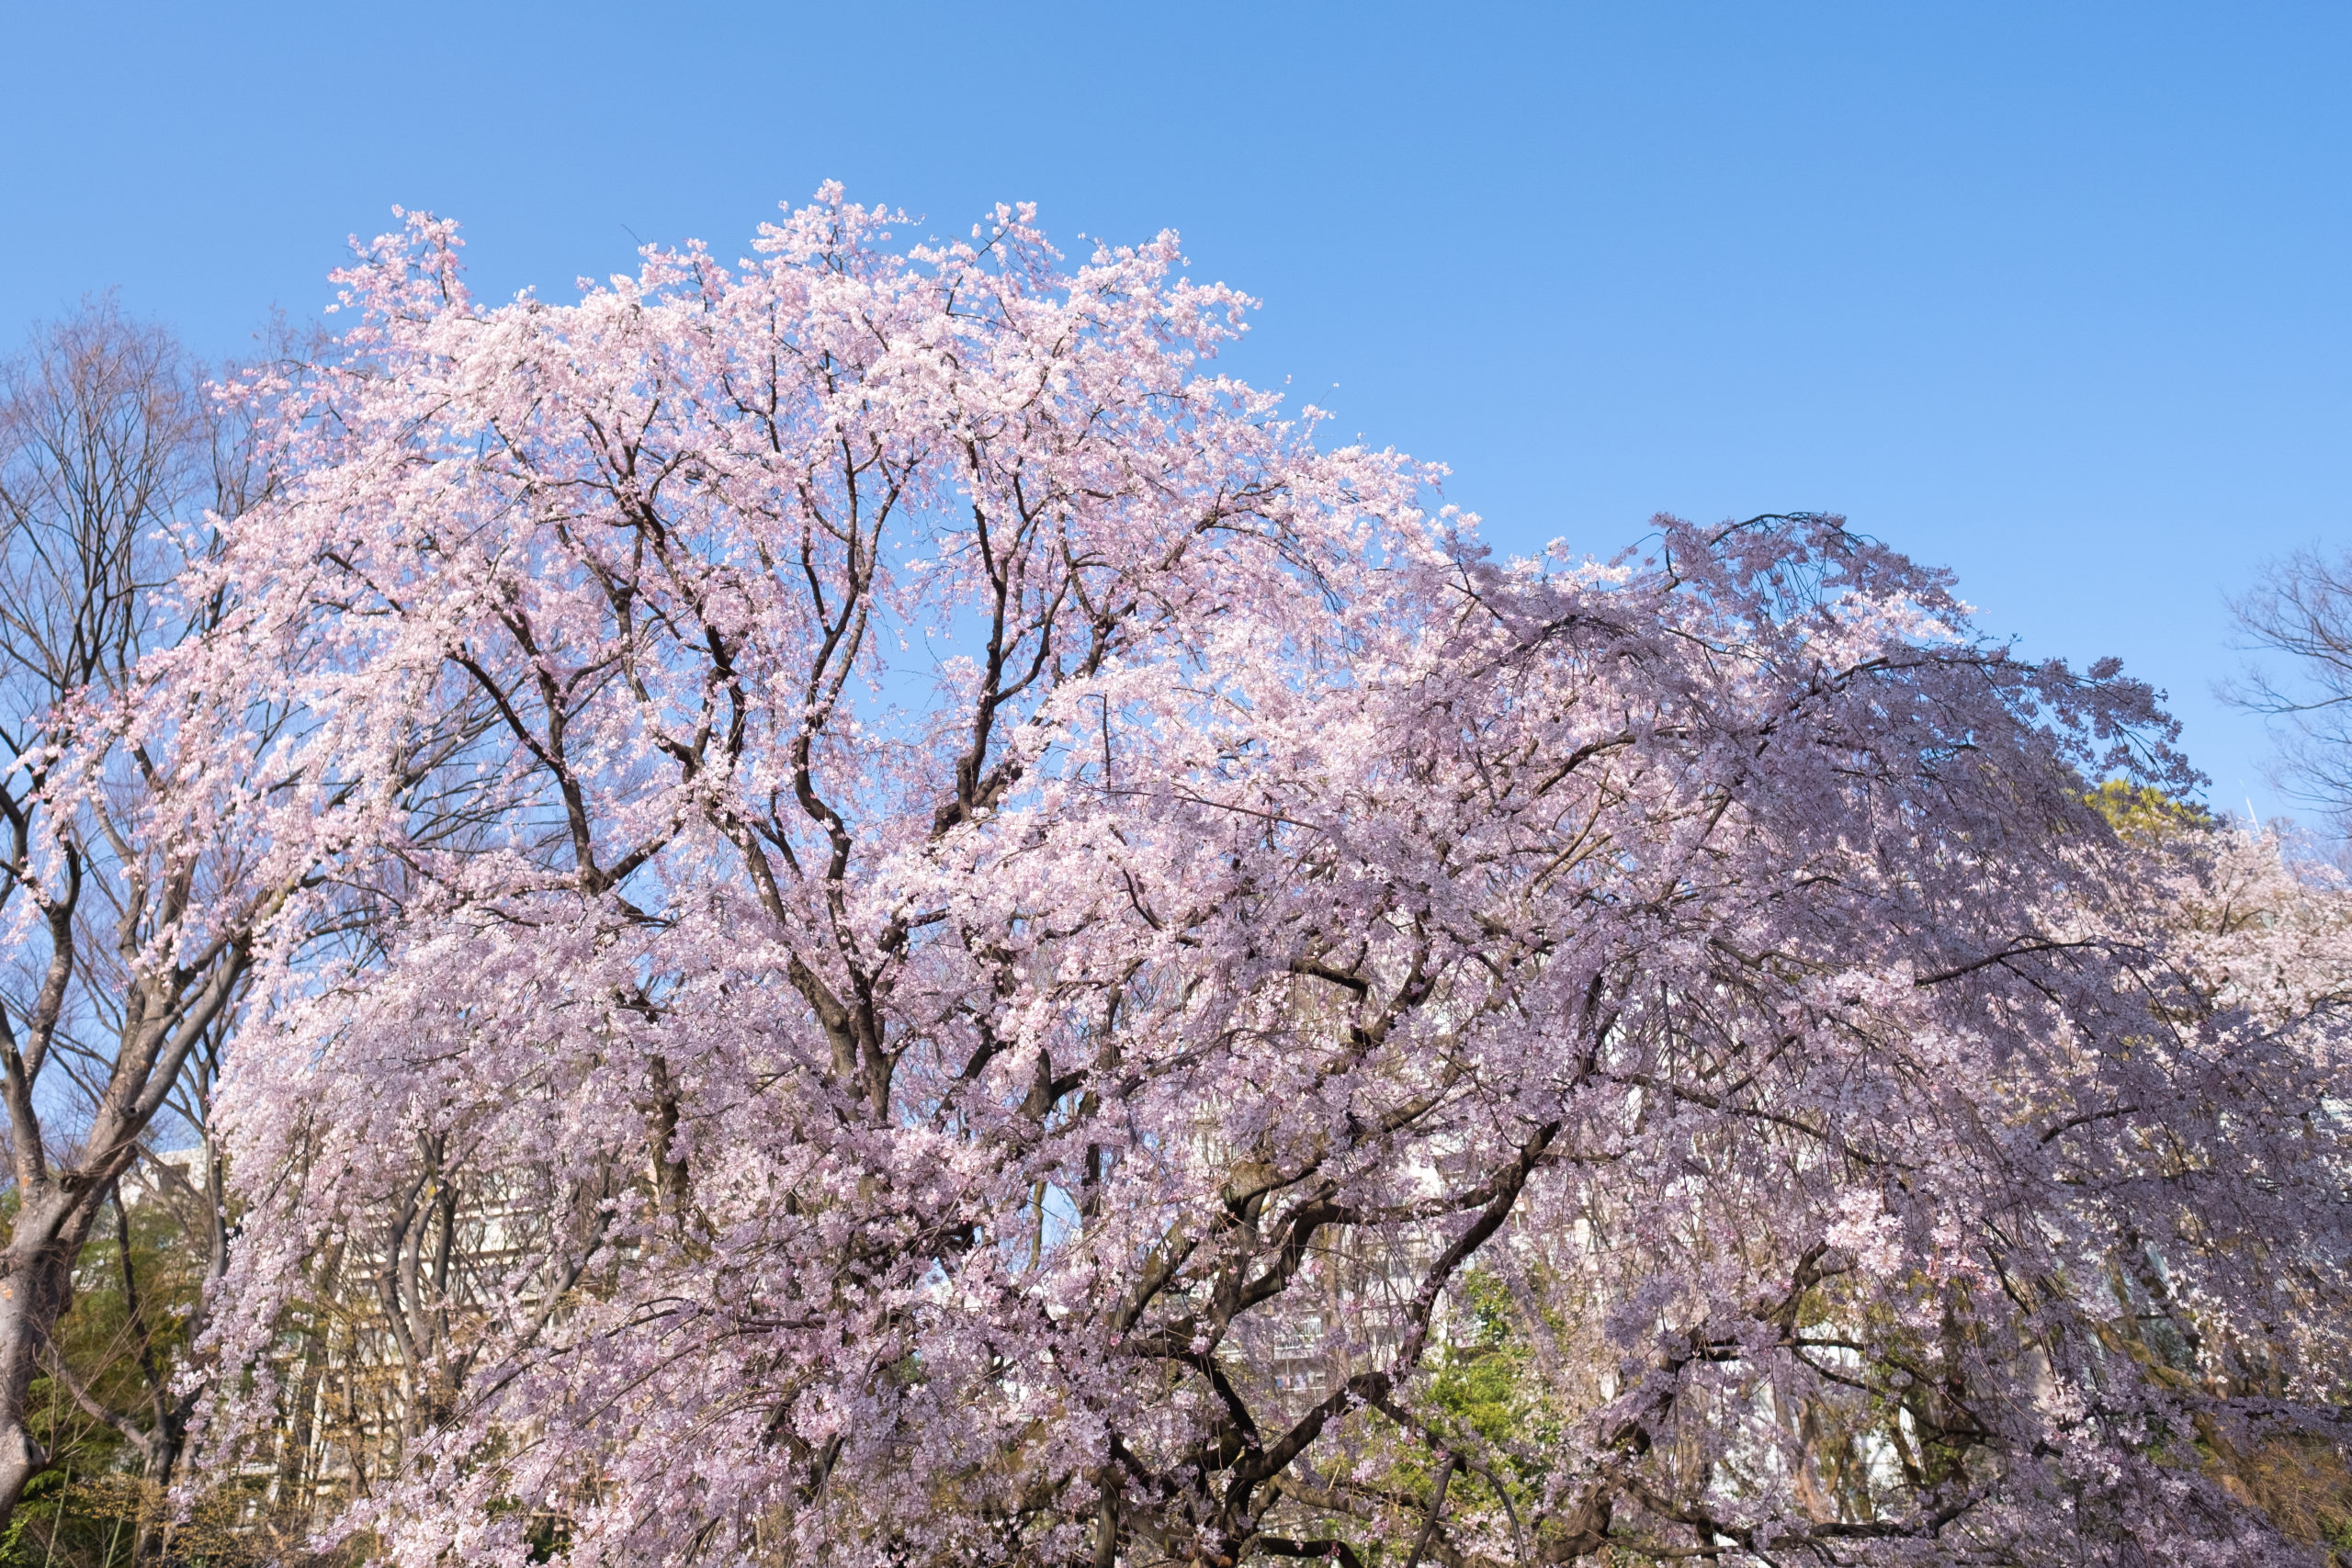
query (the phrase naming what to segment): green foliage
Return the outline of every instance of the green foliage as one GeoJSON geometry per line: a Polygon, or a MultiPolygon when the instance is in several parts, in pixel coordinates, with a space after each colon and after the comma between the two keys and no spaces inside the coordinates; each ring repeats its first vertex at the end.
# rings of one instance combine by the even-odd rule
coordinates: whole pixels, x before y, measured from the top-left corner
{"type": "MultiPolygon", "coordinates": [[[[1530,1375],[1532,1352],[1520,1308],[1501,1279],[1489,1270],[1473,1269],[1464,1276],[1457,1299],[1454,1332],[1436,1364],[1428,1396],[1429,1407],[1447,1419],[1447,1436],[1476,1438],[1464,1450],[1485,1456],[1488,1472],[1510,1492],[1512,1507],[1524,1518],[1542,1494],[1550,1468],[1544,1461],[1557,1429],[1557,1416],[1540,1396],[1538,1381],[1530,1375]]],[[[1466,1470],[1452,1481],[1467,1504],[1490,1505],[1495,1501],[1487,1476],[1466,1470]]],[[[1415,1490],[1424,1490],[1435,1478],[1424,1450],[1407,1469],[1415,1490]]]]}
{"type": "Polygon", "coordinates": [[[0,1568],[125,1568],[132,1562],[141,1497],[138,1481],[119,1472],[90,1475],[60,1468],[40,1472],[27,1486],[0,1546],[0,1568]]]}
{"type": "MultiPolygon", "coordinates": [[[[140,1335],[130,1320],[120,1245],[110,1224],[103,1224],[84,1250],[75,1270],[74,1302],[57,1327],[55,1341],[89,1393],[107,1407],[150,1424],[150,1386],[140,1359],[140,1335]]],[[[189,1311],[196,1303],[204,1261],[188,1244],[186,1232],[162,1203],[133,1204],[129,1212],[131,1263],[140,1298],[140,1314],[156,1372],[167,1378],[185,1354],[189,1311]]],[[[140,1462],[119,1433],[85,1412],[55,1380],[42,1376],[34,1387],[39,1410],[34,1433],[58,1463],[85,1473],[140,1462]]]]}
{"type": "Polygon", "coordinates": [[[2182,831],[2205,831],[2216,825],[2211,814],[2199,805],[2174,797],[2150,786],[2134,786],[2120,779],[2110,779],[2086,794],[2086,798],[2121,837],[2151,842],[2182,831]]]}
{"type": "MultiPolygon", "coordinates": [[[[150,1371],[141,1364],[141,1325],[154,1378],[169,1379],[186,1356],[189,1311],[196,1302],[206,1261],[167,1203],[134,1203],[128,1212],[130,1266],[139,1298],[139,1324],[133,1323],[116,1213],[109,1208],[76,1263],[73,1301],[51,1341],[90,1397],[144,1428],[153,1422],[150,1371]]],[[[31,1479],[0,1543],[0,1568],[111,1568],[131,1562],[141,1520],[160,1517],[161,1494],[143,1475],[146,1456],[113,1426],[91,1414],[44,1362],[29,1392],[32,1436],[51,1456],[52,1465],[31,1479]]],[[[0,1194],[0,1229],[13,1226],[16,1193],[0,1194]]]]}
{"type": "Polygon", "coordinates": [[[1517,1309],[1501,1280],[1486,1270],[1474,1270],[1465,1276],[1458,1301],[1462,1325],[1440,1359],[1430,1394],[1430,1402],[1491,1445],[1523,1442],[1532,1439],[1534,1411],[1524,1386],[1528,1348],[1515,1323],[1517,1309]]]}

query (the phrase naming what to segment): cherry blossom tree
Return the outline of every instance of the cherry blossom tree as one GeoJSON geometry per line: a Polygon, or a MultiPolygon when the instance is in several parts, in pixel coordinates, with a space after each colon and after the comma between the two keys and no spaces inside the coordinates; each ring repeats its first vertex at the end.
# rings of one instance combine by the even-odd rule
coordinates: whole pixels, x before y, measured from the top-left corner
{"type": "Polygon", "coordinates": [[[1313,444],[1315,415],[1204,369],[1249,301],[1182,277],[1172,235],[1065,267],[1024,210],[1001,209],[967,242],[891,249],[892,219],[823,191],[734,264],[664,249],[571,305],[469,299],[450,224],[415,216],[339,275],[352,324],[333,361],[256,386],[286,483],[190,581],[223,623],[158,666],[206,712],[299,715],[262,740],[239,723],[173,730],[183,773],[261,779],[211,825],[239,847],[233,897],[297,888],[256,946],[266,987],[220,1092],[245,1218],[217,1342],[254,1373],[220,1390],[205,1441],[225,1455],[284,1397],[274,1337],[323,1256],[373,1283],[402,1396],[396,1446],[340,1519],[399,1562],[1566,1562],[1596,1554],[1767,1562],[2297,1561],[2211,1456],[2330,1440],[2343,1401],[2346,1179],[2337,1015],[2348,976],[2339,893],[2221,829],[2118,832],[2086,785],[2188,786],[2154,695],[2113,667],[2023,663],[1974,635],[1946,579],[1818,516],[1679,523],[1614,560],[1497,561],[1399,456],[1313,444]],[[1445,1393],[1486,1323],[1511,1337],[1518,1420],[1480,1425],[1445,1393]]]}

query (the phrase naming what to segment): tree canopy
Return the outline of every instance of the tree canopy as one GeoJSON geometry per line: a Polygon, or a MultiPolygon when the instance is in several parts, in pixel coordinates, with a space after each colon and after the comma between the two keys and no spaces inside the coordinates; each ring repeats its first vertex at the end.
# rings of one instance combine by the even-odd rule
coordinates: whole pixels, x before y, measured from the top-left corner
{"type": "Polygon", "coordinates": [[[2235,829],[2140,803],[2194,784],[2154,694],[2113,666],[2023,662],[1975,633],[1946,577],[1818,515],[1656,527],[1625,556],[1498,560],[1399,455],[1314,443],[1315,416],[1208,369],[1250,302],[1183,277],[1173,235],[1065,266],[1024,210],[1001,209],[966,243],[891,249],[888,218],[825,191],[729,266],[691,247],[560,304],[472,300],[450,224],[415,216],[340,276],[351,322],[332,356],[244,383],[277,478],[184,581],[217,624],[144,665],[153,686],[117,722],[190,785],[153,831],[214,854],[186,943],[252,917],[255,993],[215,1105],[243,1217],[210,1341],[230,1362],[200,1440],[232,1456],[285,1395],[283,1327],[323,1256],[363,1260],[400,1385],[398,1452],[341,1517],[399,1562],[1564,1562],[1585,1558],[1865,1562],[2301,1560],[2243,1480],[2243,1456],[2324,1442],[2343,1405],[2347,1242],[2339,1009],[2351,959],[2337,888],[2235,829]]]}

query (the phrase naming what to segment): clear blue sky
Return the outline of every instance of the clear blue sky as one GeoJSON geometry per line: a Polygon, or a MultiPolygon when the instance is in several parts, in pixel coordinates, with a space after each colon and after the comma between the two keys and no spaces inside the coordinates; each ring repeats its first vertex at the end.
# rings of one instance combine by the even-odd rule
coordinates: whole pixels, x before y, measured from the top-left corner
{"type": "Polygon", "coordinates": [[[2222,600],[2287,547],[2352,542],[2352,6],[2230,5],[991,6],[74,6],[0,0],[9,68],[0,118],[0,333],[107,284],[211,354],[235,352],[270,307],[313,312],[346,234],[381,231],[395,201],[462,219],[478,287],[492,295],[628,267],[636,242],[701,237],[732,255],[759,220],[828,177],[955,233],[996,200],[1035,199],[1052,232],[1127,239],[1176,226],[1193,265],[1268,301],[1237,368],[1336,409],[1341,428],[1453,466],[1451,491],[1508,548],[1558,536],[1605,554],[1662,508],[1702,519],[1797,508],[1844,511],[1857,526],[1957,570],[1987,630],[2082,660],[2110,652],[2169,691],[2219,806],[2270,809],[2260,726],[2221,708],[2210,686],[2234,666],[2222,600]]]}

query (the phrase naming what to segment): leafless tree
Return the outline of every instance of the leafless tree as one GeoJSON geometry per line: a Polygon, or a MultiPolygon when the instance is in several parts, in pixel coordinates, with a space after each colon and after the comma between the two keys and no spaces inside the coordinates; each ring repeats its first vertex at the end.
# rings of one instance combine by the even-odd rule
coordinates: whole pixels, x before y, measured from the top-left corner
{"type": "Polygon", "coordinates": [[[2306,548],[2273,565],[2252,592],[2231,604],[2240,629],[2256,650],[2285,656],[2289,665],[2282,671],[2255,665],[2242,681],[2224,688],[2224,695],[2240,705],[2280,720],[2281,762],[2278,780],[2283,789],[2328,813],[2341,826],[2352,829],[2352,550],[2334,557],[2306,548]]]}
{"type": "MultiPolygon", "coordinates": [[[[40,1369],[71,1376],[50,1348],[51,1332],[71,1299],[74,1261],[157,1121],[187,1112],[208,1086],[249,959],[244,934],[232,927],[187,942],[180,919],[209,871],[199,856],[159,853],[139,820],[162,780],[138,748],[104,748],[104,715],[136,697],[141,654],[197,631],[205,607],[178,605],[164,590],[205,539],[204,517],[234,515],[265,484],[235,412],[209,396],[199,369],[165,331],[129,320],[107,296],[34,333],[22,355],[0,364],[0,1085],[17,1214],[0,1257],[0,1525],[29,1479],[49,1462],[28,1425],[28,1393],[40,1369]],[[94,766],[103,787],[62,794],[62,769],[94,766]]],[[[146,1457],[151,1479],[167,1485],[183,1443],[187,1410],[157,1376],[146,1421],[118,1420],[146,1457]]]]}

